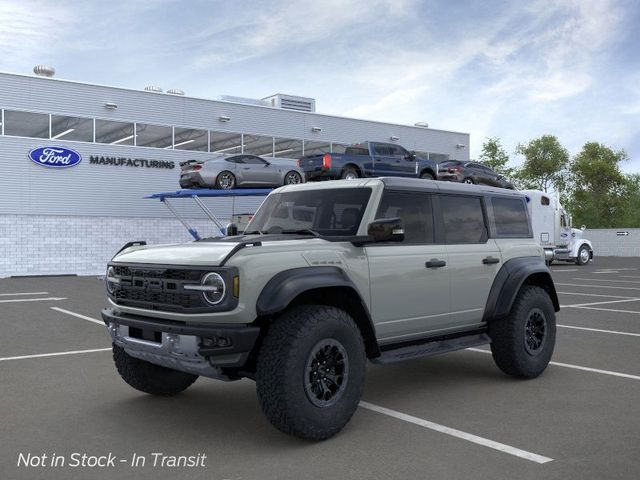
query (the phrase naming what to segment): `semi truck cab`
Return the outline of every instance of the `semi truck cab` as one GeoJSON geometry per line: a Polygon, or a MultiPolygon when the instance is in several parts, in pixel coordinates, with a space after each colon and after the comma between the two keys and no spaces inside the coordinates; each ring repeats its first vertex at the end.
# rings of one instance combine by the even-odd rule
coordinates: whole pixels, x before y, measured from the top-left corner
{"type": "Polygon", "coordinates": [[[583,226],[579,229],[572,227],[572,219],[570,215],[563,207],[558,198],[542,191],[534,190],[521,191],[526,197],[531,218],[534,237],[545,250],[545,261],[549,264],[554,261],[560,261],[573,262],[579,265],[585,265],[593,259],[593,247],[590,241],[583,237],[587,226],[583,226]]]}

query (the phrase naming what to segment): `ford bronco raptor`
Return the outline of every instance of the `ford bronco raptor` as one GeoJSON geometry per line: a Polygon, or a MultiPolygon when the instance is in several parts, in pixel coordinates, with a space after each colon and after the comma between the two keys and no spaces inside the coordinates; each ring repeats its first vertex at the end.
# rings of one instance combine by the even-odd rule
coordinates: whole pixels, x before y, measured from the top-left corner
{"type": "Polygon", "coordinates": [[[489,343],[496,365],[506,374],[522,378],[535,378],[544,371],[554,351],[558,297],[540,245],[534,240],[524,195],[505,189],[416,179],[378,178],[284,186],[269,194],[242,235],[206,239],[181,245],[129,246],[117,254],[107,266],[106,283],[109,305],[101,314],[113,341],[113,355],[117,371],[130,386],[153,395],[174,395],[188,388],[200,376],[224,380],[255,379],[260,407],[273,425],[281,431],[307,439],[327,439],[341,430],[356,410],[363,391],[367,359],[375,363],[390,363],[467,348],[489,343]]]}

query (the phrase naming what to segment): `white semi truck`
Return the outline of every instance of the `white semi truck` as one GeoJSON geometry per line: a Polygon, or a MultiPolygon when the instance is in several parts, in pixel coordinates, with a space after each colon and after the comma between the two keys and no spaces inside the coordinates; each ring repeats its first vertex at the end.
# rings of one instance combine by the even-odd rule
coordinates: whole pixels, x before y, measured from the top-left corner
{"type": "Polygon", "coordinates": [[[562,206],[558,198],[544,192],[535,190],[525,190],[521,192],[526,195],[529,212],[531,217],[534,237],[544,249],[546,261],[549,265],[552,261],[560,261],[573,262],[579,265],[585,265],[593,259],[593,247],[590,241],[583,237],[586,227],[583,225],[580,229],[572,228],[572,221],[571,217],[562,206]]]}

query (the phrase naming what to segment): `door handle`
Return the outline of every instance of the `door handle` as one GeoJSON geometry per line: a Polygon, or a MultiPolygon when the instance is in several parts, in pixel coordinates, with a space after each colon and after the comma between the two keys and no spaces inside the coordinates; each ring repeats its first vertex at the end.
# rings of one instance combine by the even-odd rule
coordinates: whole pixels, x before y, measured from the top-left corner
{"type": "Polygon", "coordinates": [[[440,268],[446,266],[446,261],[435,259],[431,259],[425,263],[426,268],[440,268]]]}
{"type": "Polygon", "coordinates": [[[493,258],[495,257],[488,256],[482,260],[482,263],[487,265],[490,264],[495,264],[500,262],[501,261],[497,258],[493,258]]]}

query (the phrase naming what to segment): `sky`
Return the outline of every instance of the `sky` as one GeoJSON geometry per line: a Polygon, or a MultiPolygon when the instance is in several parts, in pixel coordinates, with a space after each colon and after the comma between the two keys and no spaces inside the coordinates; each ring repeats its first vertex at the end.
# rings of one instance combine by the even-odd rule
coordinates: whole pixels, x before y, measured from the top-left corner
{"type": "Polygon", "coordinates": [[[321,0],[317,1],[115,0],[0,0],[0,71],[30,74],[35,64],[54,65],[57,78],[138,89],[148,85],[182,89],[190,96],[213,98],[223,95],[263,98],[277,92],[316,98],[317,112],[411,125],[422,120],[432,128],[471,133],[470,154],[477,158],[485,137],[499,137],[516,165],[523,160],[514,153],[516,145],[544,134],[553,134],[575,156],[586,141],[597,141],[628,153],[630,160],[621,166],[626,172],[640,172],[640,28],[640,0],[476,1],[452,0],[321,0]]]}

